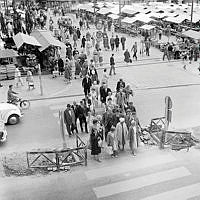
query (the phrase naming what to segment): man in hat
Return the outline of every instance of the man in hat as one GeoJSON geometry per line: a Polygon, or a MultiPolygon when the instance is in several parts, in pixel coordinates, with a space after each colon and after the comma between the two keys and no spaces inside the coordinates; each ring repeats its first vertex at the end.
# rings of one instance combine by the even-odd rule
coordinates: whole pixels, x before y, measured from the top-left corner
{"type": "Polygon", "coordinates": [[[117,123],[116,130],[116,135],[118,143],[119,150],[120,148],[123,152],[124,148],[125,144],[126,144],[126,140],[128,133],[128,131],[127,126],[125,122],[125,118],[124,117],[120,117],[120,119],[118,120],[121,120],[117,123]]]}
{"type": "Polygon", "coordinates": [[[71,105],[69,104],[67,104],[67,107],[65,111],[64,112],[64,122],[66,126],[67,131],[70,137],[71,135],[72,137],[72,134],[75,128],[76,128],[75,123],[75,115],[73,109],[71,109],[71,105]]]}

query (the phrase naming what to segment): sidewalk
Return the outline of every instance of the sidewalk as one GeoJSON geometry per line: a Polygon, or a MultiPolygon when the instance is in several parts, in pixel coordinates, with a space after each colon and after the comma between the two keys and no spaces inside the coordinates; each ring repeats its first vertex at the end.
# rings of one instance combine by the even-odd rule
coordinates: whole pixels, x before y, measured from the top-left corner
{"type": "MultiPolygon", "coordinates": [[[[44,93],[42,97],[41,94],[39,82],[39,77],[34,75],[35,86],[36,90],[28,91],[27,88],[25,78],[23,78],[24,82],[24,86],[18,88],[14,88],[15,91],[19,93],[19,96],[25,99],[35,100],[38,99],[58,97],[76,95],[83,95],[83,91],[81,85],[81,79],[76,80],[72,80],[72,84],[66,84],[63,77],[58,77],[53,80],[51,75],[43,75],[42,77],[43,89],[44,93]]],[[[162,61],[162,57],[163,53],[159,50],[151,46],[150,52],[150,56],[142,55],[138,54],[138,61],[133,61],[133,63],[128,66],[124,61],[124,53],[121,49],[121,44],[120,47],[120,51],[103,51],[103,45],[101,44],[103,55],[104,60],[103,61],[104,64],[98,72],[101,80],[101,75],[104,68],[110,68],[109,61],[111,54],[114,53],[115,57],[116,67],[129,67],[143,65],[148,65],[152,63],[157,63],[158,61],[162,61]]],[[[14,80],[1,81],[2,85],[3,83],[3,88],[0,88],[0,102],[5,102],[7,98],[8,85],[13,84],[14,86],[14,80]]],[[[138,49],[140,45],[140,37],[134,38],[124,34],[118,33],[114,33],[114,38],[117,34],[120,38],[123,34],[127,38],[126,43],[126,48],[130,51],[135,41],[139,42],[138,43],[138,49]]],[[[199,62],[194,62],[191,64],[187,64],[186,72],[196,75],[200,74],[198,73],[199,62]]],[[[118,79],[121,77],[126,78],[121,74],[117,74],[117,77],[112,77],[109,83],[109,87],[114,88],[118,79]]],[[[172,64],[176,67],[182,69],[184,65],[181,60],[177,62],[172,64]]],[[[68,14],[72,19],[74,24],[78,27],[78,22],[73,14],[68,14]]],[[[90,33],[96,32],[94,26],[91,26],[90,33]]],[[[168,38],[166,36],[162,36],[164,41],[168,41],[168,38]]],[[[109,32],[108,31],[109,39],[113,33],[109,32]]],[[[88,59],[88,61],[93,58],[91,55],[88,59]]],[[[86,30],[83,30],[83,36],[86,32],[86,30]]],[[[171,36],[170,41],[175,40],[171,36]]],[[[79,39],[78,44],[80,48],[80,41],[79,39]]],[[[81,48],[77,49],[81,52],[81,48]]],[[[73,44],[71,37],[70,40],[73,44]]],[[[55,18],[54,21],[55,24],[55,18]]],[[[126,68],[123,69],[126,70],[126,68]]],[[[132,51],[131,54],[132,56],[132,51]]]]}

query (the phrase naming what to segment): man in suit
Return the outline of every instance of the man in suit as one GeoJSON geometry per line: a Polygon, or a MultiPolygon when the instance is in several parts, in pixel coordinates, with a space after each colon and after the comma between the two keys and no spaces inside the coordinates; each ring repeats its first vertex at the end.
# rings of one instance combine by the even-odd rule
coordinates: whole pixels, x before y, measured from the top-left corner
{"type": "Polygon", "coordinates": [[[84,89],[84,93],[86,97],[87,97],[90,92],[90,87],[91,89],[92,83],[91,78],[87,75],[83,78],[82,82],[82,86],[84,89]]]}
{"type": "Polygon", "coordinates": [[[102,103],[102,104],[106,104],[106,97],[107,97],[109,92],[111,92],[111,89],[107,87],[107,86],[104,82],[103,84],[100,88],[100,99],[102,103]]]}
{"type": "Polygon", "coordinates": [[[112,74],[112,70],[115,76],[116,75],[115,70],[115,63],[114,54],[112,54],[112,56],[110,58],[110,71],[109,75],[111,76],[112,74]]]}
{"type": "Polygon", "coordinates": [[[75,122],[75,115],[73,109],[72,109],[70,104],[67,104],[67,107],[65,111],[64,112],[64,122],[66,126],[68,134],[70,135],[68,136],[71,136],[76,127],[75,122]]]}
{"type": "Polygon", "coordinates": [[[83,101],[80,101],[80,104],[77,109],[79,121],[80,121],[81,132],[83,133],[83,122],[85,125],[85,132],[88,133],[87,122],[86,118],[87,114],[87,111],[84,105],[83,101]]]}

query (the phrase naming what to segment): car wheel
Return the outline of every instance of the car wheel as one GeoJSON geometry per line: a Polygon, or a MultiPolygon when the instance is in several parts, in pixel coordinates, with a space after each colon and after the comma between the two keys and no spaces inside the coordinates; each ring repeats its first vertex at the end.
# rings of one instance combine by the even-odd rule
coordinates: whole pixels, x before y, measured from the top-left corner
{"type": "Polygon", "coordinates": [[[8,120],[8,124],[13,125],[14,125],[18,123],[19,123],[19,116],[17,114],[13,114],[9,116],[8,120]]]}

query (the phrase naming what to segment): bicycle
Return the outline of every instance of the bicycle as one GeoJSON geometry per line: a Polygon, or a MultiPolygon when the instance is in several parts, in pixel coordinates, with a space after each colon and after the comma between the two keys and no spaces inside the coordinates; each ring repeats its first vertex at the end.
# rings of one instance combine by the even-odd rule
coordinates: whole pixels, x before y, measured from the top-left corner
{"type": "Polygon", "coordinates": [[[20,108],[24,110],[29,108],[30,106],[30,101],[29,100],[25,100],[20,98],[16,98],[18,99],[11,101],[6,102],[12,104],[13,104],[17,106],[19,105],[20,108]]]}

